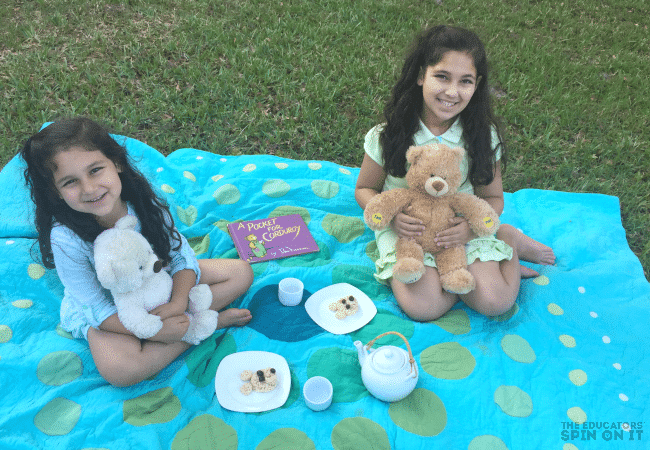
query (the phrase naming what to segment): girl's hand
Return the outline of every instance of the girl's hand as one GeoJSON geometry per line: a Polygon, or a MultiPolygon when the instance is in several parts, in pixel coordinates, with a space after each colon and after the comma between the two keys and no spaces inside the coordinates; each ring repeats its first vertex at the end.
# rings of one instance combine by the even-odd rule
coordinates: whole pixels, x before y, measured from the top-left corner
{"type": "Polygon", "coordinates": [[[167,319],[163,320],[163,328],[154,336],[150,340],[158,342],[168,343],[179,342],[185,335],[189,327],[189,318],[184,314],[174,316],[167,319]]]}
{"type": "Polygon", "coordinates": [[[149,313],[160,317],[164,321],[169,318],[184,315],[187,306],[180,304],[176,302],[171,301],[167,303],[159,306],[150,311],[149,313]]]}
{"type": "Polygon", "coordinates": [[[440,248],[447,248],[466,245],[464,244],[477,237],[470,228],[467,220],[463,217],[458,216],[448,220],[452,228],[439,232],[434,240],[440,248]]]}
{"type": "Polygon", "coordinates": [[[403,212],[399,212],[395,217],[391,225],[393,229],[400,238],[413,238],[421,235],[425,228],[421,221],[403,212]]]}

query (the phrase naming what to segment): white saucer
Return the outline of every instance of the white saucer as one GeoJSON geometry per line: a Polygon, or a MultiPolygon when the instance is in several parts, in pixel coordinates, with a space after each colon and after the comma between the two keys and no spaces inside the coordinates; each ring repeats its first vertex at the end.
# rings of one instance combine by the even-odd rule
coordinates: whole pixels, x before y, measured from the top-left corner
{"type": "Polygon", "coordinates": [[[291,374],[286,360],[281,355],[263,351],[246,351],[231,354],[223,358],[218,367],[215,378],[215,391],[220,405],[226,409],[239,412],[259,412],[271,410],[282,406],[288,398],[291,386],[291,374]],[[278,380],[278,384],[274,390],[267,393],[253,392],[249,395],[242,394],[240,388],[245,382],[241,380],[240,375],[245,369],[254,372],[268,367],[275,368],[278,380]]]}
{"type": "Polygon", "coordinates": [[[376,315],[377,311],[375,304],[367,295],[357,288],[347,283],[339,283],[327,287],[320,290],[310,296],[305,303],[305,308],[310,317],[320,326],[324,329],[334,334],[346,334],[356,330],[364,326],[376,315]],[[342,298],[350,295],[354,296],[358,303],[359,309],[355,315],[348,316],[343,319],[337,319],[334,313],[329,308],[330,304],[342,298]]]}

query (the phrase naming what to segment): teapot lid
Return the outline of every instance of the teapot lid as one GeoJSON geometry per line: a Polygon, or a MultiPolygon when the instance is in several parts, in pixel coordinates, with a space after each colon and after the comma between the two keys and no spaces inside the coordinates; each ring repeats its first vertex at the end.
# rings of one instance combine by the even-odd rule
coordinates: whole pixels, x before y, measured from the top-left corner
{"type": "Polygon", "coordinates": [[[372,352],[372,366],[379,372],[385,374],[394,374],[400,372],[403,368],[406,362],[406,356],[403,350],[394,346],[385,346],[372,352]]]}

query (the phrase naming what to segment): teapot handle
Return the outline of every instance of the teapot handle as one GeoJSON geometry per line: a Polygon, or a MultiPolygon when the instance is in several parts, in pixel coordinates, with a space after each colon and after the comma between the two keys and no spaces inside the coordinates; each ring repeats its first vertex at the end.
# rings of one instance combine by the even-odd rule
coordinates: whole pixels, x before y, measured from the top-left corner
{"type": "Polygon", "coordinates": [[[415,378],[417,375],[417,370],[415,361],[408,341],[401,333],[393,331],[388,331],[378,336],[373,339],[365,346],[368,351],[376,341],[381,338],[387,335],[391,334],[396,335],[402,339],[405,343],[408,351],[409,357],[409,362],[411,366],[411,370],[408,374],[413,373],[415,378]]]}

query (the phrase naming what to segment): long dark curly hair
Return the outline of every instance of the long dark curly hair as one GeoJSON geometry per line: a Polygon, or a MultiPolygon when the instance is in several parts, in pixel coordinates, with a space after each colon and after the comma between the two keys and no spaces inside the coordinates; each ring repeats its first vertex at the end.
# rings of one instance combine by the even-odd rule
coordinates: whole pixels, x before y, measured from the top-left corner
{"type": "Polygon", "coordinates": [[[35,206],[35,222],[42,262],[46,268],[55,268],[50,239],[52,227],[57,223],[69,228],[86,242],[92,243],[104,229],[91,214],[76,211],[69,207],[59,195],[54,183],[54,165],[53,158],[60,152],[66,151],[72,147],[81,147],[89,151],[99,151],[121,169],[119,176],[122,184],[121,199],[132,204],[140,221],[142,234],[152,246],[157,256],[167,265],[171,260],[169,255],[172,248],[170,237],[179,245],[173,249],[180,248],[181,237],[175,229],[168,205],[156,195],[147,179],[134,167],[125,148],[117,143],[115,139],[101,125],[87,118],[75,118],[55,121],[28,139],[20,153],[26,164],[24,177],[35,206]]]}
{"type": "Polygon", "coordinates": [[[489,91],[488,74],[488,63],[484,46],[475,33],[461,28],[439,25],[428,29],[417,36],[413,43],[403,66],[401,75],[394,87],[390,98],[384,110],[386,124],[380,135],[380,143],[382,147],[385,169],[388,174],[398,177],[406,176],[406,151],[413,143],[413,136],[419,128],[419,119],[423,106],[423,94],[422,87],[416,83],[427,67],[437,64],[447,52],[452,51],[467,53],[472,57],[480,81],[468,105],[460,114],[460,119],[463,129],[463,136],[470,161],[469,180],[474,185],[487,185],[493,180],[495,168],[495,150],[491,144],[491,134],[493,126],[500,141],[502,170],[505,171],[506,151],[497,120],[493,112],[489,91]]]}

